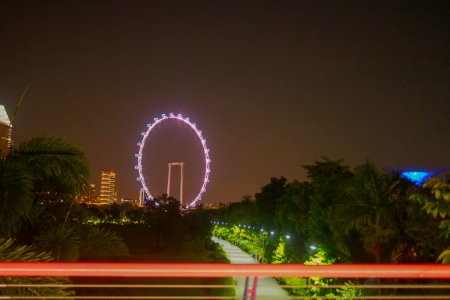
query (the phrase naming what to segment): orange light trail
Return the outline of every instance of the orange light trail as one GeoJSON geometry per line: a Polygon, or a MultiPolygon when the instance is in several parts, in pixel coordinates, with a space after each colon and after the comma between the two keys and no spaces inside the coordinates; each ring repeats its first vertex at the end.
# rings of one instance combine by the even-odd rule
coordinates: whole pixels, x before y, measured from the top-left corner
{"type": "Polygon", "coordinates": [[[275,265],[265,264],[223,264],[213,263],[209,264],[201,263],[89,263],[33,262],[0,262],[0,276],[54,276],[77,277],[172,277],[176,278],[183,277],[244,277],[248,276],[265,277],[308,277],[317,276],[329,278],[387,278],[450,279],[450,265],[436,264],[343,264],[312,266],[308,266],[301,264],[279,264],[275,265]]]}

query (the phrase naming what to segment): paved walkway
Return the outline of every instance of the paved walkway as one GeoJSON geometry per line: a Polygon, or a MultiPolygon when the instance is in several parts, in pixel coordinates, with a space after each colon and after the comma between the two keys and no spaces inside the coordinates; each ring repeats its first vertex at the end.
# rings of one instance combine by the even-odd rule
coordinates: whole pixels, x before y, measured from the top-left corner
{"type": "MultiPolygon", "coordinates": [[[[292,299],[288,295],[286,291],[282,289],[274,279],[269,277],[259,277],[258,280],[258,284],[257,288],[256,299],[281,299],[292,299]]],[[[260,262],[255,261],[251,256],[243,251],[239,248],[232,244],[226,241],[213,237],[213,241],[221,245],[228,258],[232,264],[255,264],[260,262]]],[[[234,278],[236,283],[236,296],[243,296],[245,283],[245,278],[234,278]]],[[[249,287],[251,288],[254,280],[250,280],[249,287]]],[[[247,299],[251,299],[250,295],[247,299]]]]}

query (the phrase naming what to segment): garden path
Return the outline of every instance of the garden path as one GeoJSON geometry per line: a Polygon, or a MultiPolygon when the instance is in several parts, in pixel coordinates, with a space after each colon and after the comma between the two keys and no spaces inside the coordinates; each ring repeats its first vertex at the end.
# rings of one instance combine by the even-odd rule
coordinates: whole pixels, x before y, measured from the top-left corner
{"type": "MultiPolygon", "coordinates": [[[[286,291],[276,282],[274,278],[266,277],[259,277],[258,280],[258,284],[257,288],[256,299],[277,299],[282,300],[287,299],[291,299],[286,291]]],[[[224,240],[214,237],[213,236],[213,241],[221,245],[228,258],[232,264],[255,264],[259,263],[250,255],[246,253],[236,246],[224,240]]],[[[236,296],[240,296],[244,294],[245,278],[239,277],[238,278],[234,278],[236,283],[236,296]]],[[[253,279],[251,279],[249,285],[250,289],[253,283],[253,279]]],[[[249,295],[248,300],[252,299],[249,295]]]]}

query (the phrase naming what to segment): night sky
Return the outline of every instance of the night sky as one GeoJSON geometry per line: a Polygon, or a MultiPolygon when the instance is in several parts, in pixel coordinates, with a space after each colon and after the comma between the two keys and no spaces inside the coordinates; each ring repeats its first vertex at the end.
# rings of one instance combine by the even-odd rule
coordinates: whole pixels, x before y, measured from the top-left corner
{"type": "MultiPolygon", "coordinates": [[[[284,176],[291,180],[305,180],[304,166],[323,156],[344,160],[351,166],[362,164],[368,156],[381,168],[405,168],[444,169],[450,167],[450,1],[117,1],[0,1],[0,101],[11,115],[25,87],[31,82],[31,87],[14,120],[13,138],[16,143],[40,135],[62,137],[79,146],[85,151],[92,170],[91,182],[99,184],[101,169],[117,170],[119,197],[136,198],[139,187],[135,170],[137,147],[147,123],[163,113],[175,112],[188,116],[201,129],[211,151],[212,172],[205,202],[239,201],[245,195],[253,195],[273,177],[284,176]]],[[[165,189],[168,159],[162,155],[174,152],[174,159],[189,160],[190,172],[186,181],[187,189],[194,190],[202,171],[197,138],[182,124],[168,123],[155,132],[147,160],[163,167],[150,167],[157,195],[165,189]]]]}

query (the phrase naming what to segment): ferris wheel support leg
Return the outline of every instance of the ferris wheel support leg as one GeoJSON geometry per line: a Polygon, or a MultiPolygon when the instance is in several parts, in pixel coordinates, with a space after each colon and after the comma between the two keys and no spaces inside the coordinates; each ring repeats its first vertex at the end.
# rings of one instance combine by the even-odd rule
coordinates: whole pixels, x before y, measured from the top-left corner
{"type": "Polygon", "coordinates": [[[181,171],[180,169],[181,173],[180,186],[180,206],[184,205],[183,204],[183,185],[184,173],[183,169],[184,171],[184,163],[182,163],[184,162],[180,163],[181,171]]]}
{"type": "Polygon", "coordinates": [[[168,176],[167,191],[167,196],[170,196],[170,192],[171,180],[171,173],[172,163],[168,163],[168,176]]]}

